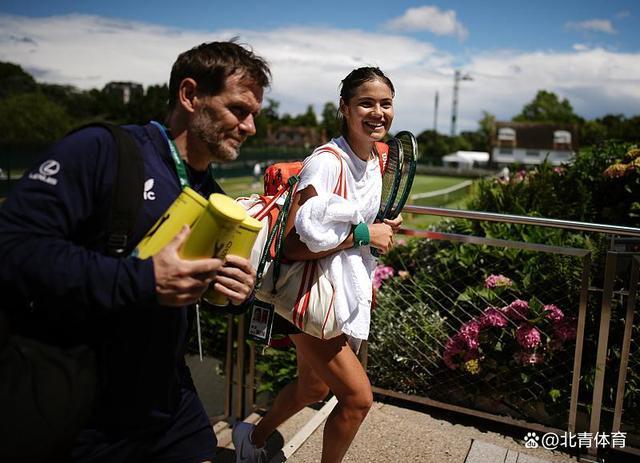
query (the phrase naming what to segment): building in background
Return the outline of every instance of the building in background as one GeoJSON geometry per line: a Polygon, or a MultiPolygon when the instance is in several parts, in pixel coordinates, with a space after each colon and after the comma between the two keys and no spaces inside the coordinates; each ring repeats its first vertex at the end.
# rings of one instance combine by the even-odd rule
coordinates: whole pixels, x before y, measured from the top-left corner
{"type": "Polygon", "coordinates": [[[516,163],[532,165],[541,164],[545,159],[554,166],[570,162],[578,150],[578,131],[576,126],[568,124],[501,122],[496,122],[492,138],[492,162],[498,165],[507,165],[516,163]]]}
{"type": "Polygon", "coordinates": [[[479,167],[487,167],[489,160],[489,152],[469,151],[457,151],[457,152],[448,154],[442,157],[443,165],[450,167],[455,167],[460,171],[467,170],[479,167]]]}
{"type": "Polygon", "coordinates": [[[103,92],[111,97],[115,97],[121,100],[123,104],[127,104],[131,101],[140,98],[144,97],[144,89],[141,84],[132,82],[110,82],[104,86],[103,92]]]}
{"type": "Polygon", "coordinates": [[[299,126],[282,126],[272,130],[271,125],[267,129],[266,146],[275,146],[285,148],[300,148],[309,149],[323,144],[328,141],[325,130],[320,128],[299,126]]]}

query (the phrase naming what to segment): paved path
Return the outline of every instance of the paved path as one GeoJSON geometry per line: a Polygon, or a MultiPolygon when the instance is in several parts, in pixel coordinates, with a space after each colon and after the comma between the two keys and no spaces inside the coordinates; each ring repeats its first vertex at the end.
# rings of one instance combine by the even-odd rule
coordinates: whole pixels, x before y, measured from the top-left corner
{"type": "MultiPolygon", "coordinates": [[[[525,449],[521,436],[508,437],[502,434],[496,425],[481,423],[457,414],[449,414],[436,410],[414,410],[376,401],[345,457],[344,463],[368,463],[372,462],[389,463],[407,462],[460,463],[572,463],[578,462],[576,458],[563,453],[540,449],[525,449]]],[[[307,408],[281,426],[269,442],[272,463],[284,461],[279,453],[318,411],[307,408]]],[[[290,463],[309,463],[320,462],[323,422],[296,451],[286,461],[290,463]]],[[[233,462],[232,443],[221,440],[220,445],[226,447],[220,451],[217,463],[233,462]]]]}

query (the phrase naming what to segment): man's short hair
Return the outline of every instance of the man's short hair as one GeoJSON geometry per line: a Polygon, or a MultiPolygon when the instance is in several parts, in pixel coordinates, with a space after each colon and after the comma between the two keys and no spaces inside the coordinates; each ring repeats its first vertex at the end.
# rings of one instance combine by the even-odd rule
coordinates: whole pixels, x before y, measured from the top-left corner
{"type": "Polygon", "coordinates": [[[271,74],[267,62],[262,58],[254,54],[253,51],[233,41],[204,43],[180,54],[172,68],[169,86],[169,106],[171,110],[176,106],[179,86],[183,79],[192,78],[197,82],[199,90],[211,95],[216,95],[223,90],[227,77],[238,73],[264,88],[269,86],[271,74]]]}

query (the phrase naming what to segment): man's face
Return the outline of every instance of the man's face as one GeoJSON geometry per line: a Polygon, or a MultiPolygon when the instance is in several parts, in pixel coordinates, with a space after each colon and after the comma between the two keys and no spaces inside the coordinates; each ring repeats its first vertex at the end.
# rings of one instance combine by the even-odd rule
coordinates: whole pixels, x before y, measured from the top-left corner
{"type": "Polygon", "coordinates": [[[205,145],[213,162],[226,162],[235,160],[239,153],[239,148],[246,138],[256,133],[254,119],[260,109],[263,96],[263,88],[250,79],[244,77],[240,74],[233,74],[227,78],[224,89],[216,96],[202,95],[198,97],[193,117],[190,123],[190,131],[205,145]]]}

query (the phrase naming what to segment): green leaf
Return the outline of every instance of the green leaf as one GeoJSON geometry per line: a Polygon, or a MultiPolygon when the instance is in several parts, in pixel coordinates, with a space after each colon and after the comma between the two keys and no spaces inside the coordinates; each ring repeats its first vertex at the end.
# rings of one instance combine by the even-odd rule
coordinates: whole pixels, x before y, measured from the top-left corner
{"type": "Polygon", "coordinates": [[[551,399],[555,402],[561,397],[561,391],[557,389],[553,388],[555,389],[551,389],[548,393],[551,399]]]}

